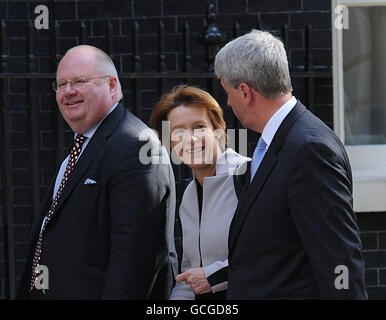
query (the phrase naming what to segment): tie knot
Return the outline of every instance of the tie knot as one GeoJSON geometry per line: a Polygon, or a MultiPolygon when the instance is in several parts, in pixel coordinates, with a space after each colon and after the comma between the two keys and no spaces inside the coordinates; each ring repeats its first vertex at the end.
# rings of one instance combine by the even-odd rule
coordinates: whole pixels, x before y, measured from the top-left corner
{"type": "Polygon", "coordinates": [[[266,144],[263,138],[261,137],[263,136],[261,136],[258,141],[257,146],[258,147],[266,147],[266,144]]]}
{"type": "Polygon", "coordinates": [[[75,138],[73,142],[73,145],[72,150],[79,150],[79,153],[82,146],[85,141],[86,137],[82,135],[78,134],[75,138]]]}
{"type": "Polygon", "coordinates": [[[75,142],[80,142],[80,143],[84,142],[84,141],[86,137],[80,134],[77,134],[75,138],[75,142]]]}
{"type": "Polygon", "coordinates": [[[75,145],[82,145],[84,142],[86,138],[86,137],[80,134],[79,134],[75,137],[74,144],[75,145]]]}

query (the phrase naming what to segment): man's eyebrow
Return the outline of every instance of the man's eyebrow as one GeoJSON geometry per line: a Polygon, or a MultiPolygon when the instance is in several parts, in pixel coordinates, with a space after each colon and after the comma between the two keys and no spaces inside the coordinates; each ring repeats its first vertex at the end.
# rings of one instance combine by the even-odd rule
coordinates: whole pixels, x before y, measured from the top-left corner
{"type": "Polygon", "coordinates": [[[68,78],[58,78],[58,81],[63,80],[67,81],[68,80],[75,80],[81,78],[89,79],[88,78],[86,75],[80,74],[82,75],[78,75],[74,77],[70,78],[66,79],[68,78]]]}

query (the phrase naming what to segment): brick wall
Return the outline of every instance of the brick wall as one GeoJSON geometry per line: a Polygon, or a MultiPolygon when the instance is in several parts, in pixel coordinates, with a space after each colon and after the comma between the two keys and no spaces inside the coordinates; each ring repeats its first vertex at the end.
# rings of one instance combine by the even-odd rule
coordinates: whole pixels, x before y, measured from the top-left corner
{"type": "Polygon", "coordinates": [[[361,232],[361,236],[363,248],[362,252],[366,263],[366,285],[369,298],[374,299],[386,299],[386,213],[358,213],[358,220],[361,232]]]}
{"type": "MultiPolygon", "coordinates": [[[[186,21],[190,25],[192,65],[193,70],[204,71],[205,57],[203,46],[197,42],[197,35],[204,30],[204,20],[209,0],[182,1],[178,0],[115,0],[109,1],[59,0],[53,2],[53,13],[60,26],[61,41],[59,53],[63,54],[68,48],[80,43],[81,20],[86,26],[86,43],[97,46],[105,50],[109,49],[106,34],[108,23],[112,23],[114,36],[113,47],[114,61],[120,73],[133,71],[132,29],[135,20],[140,24],[140,52],[143,71],[158,71],[158,27],[161,19],[165,26],[165,51],[168,71],[183,71],[183,27],[186,21]]],[[[235,20],[240,24],[240,33],[244,33],[253,28],[263,27],[280,36],[282,27],[286,23],[289,29],[288,53],[291,67],[305,68],[306,49],[305,44],[305,27],[309,22],[312,26],[312,52],[314,65],[332,67],[330,0],[280,0],[266,1],[244,0],[214,0],[217,16],[217,25],[225,34],[228,41],[232,38],[235,20]]],[[[20,277],[27,249],[27,239],[32,215],[29,158],[29,135],[26,97],[27,81],[22,80],[12,80],[9,95],[11,102],[11,128],[10,132],[12,155],[12,177],[15,242],[16,276],[20,277]]],[[[362,234],[367,270],[367,284],[370,298],[386,298],[386,213],[369,214],[358,214],[362,234]]],[[[39,4],[50,6],[51,1],[0,1],[0,19],[7,24],[9,72],[28,72],[26,31],[28,24],[35,19],[34,8],[39,4]]],[[[37,91],[39,134],[39,178],[41,196],[45,193],[56,167],[55,147],[55,103],[49,80],[37,80],[37,91]]],[[[315,101],[313,112],[331,127],[333,122],[332,91],[332,79],[315,79],[315,101]]],[[[54,72],[50,48],[50,30],[34,30],[34,50],[37,60],[37,72],[54,72]]],[[[150,79],[142,82],[143,120],[148,121],[151,110],[158,98],[157,81],[150,79]]],[[[0,298],[6,298],[4,234],[3,218],[4,212],[0,202],[0,298]]],[[[305,79],[293,79],[294,93],[302,102],[307,102],[305,79]]],[[[125,97],[124,102],[129,108],[132,104],[132,81],[123,80],[122,85],[125,97]]],[[[229,128],[234,126],[231,111],[226,107],[225,115],[229,128]]],[[[225,97],[221,90],[216,96],[221,105],[225,106],[225,97]]],[[[205,88],[206,82],[197,80],[193,83],[205,88]]],[[[0,179],[0,192],[4,195],[4,184],[0,179]]],[[[249,134],[252,145],[257,135],[249,134]]],[[[168,88],[180,81],[168,81],[168,88]]],[[[66,130],[66,142],[71,136],[71,132],[66,130]]]]}

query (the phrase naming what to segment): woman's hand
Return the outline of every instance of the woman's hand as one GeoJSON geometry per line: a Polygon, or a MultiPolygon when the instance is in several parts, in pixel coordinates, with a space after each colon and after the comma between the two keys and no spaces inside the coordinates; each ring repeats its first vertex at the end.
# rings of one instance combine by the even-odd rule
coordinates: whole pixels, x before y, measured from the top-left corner
{"type": "Polygon", "coordinates": [[[204,271],[202,267],[198,267],[200,268],[194,268],[187,270],[187,271],[176,276],[176,281],[178,282],[185,281],[186,284],[189,285],[196,294],[202,294],[207,293],[212,291],[212,289],[206,278],[204,271]]]}

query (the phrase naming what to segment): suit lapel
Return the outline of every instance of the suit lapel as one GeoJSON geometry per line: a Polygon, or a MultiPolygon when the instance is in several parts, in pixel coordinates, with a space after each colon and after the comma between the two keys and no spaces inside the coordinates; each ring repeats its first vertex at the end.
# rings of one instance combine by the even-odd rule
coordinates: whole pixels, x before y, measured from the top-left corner
{"type": "Polygon", "coordinates": [[[260,165],[251,183],[248,186],[248,182],[250,179],[250,167],[248,171],[248,175],[247,188],[243,190],[243,194],[239,202],[234,218],[231,224],[229,238],[229,251],[230,253],[240,232],[247,216],[254,201],[259,195],[269,176],[276,164],[277,160],[277,154],[282,147],[289,130],[296,121],[307,109],[298,101],[295,106],[283,121],[277,131],[260,165]]]}
{"type": "Polygon", "coordinates": [[[124,108],[120,103],[117,107],[101,124],[96,131],[80,157],[74,167],[64,188],[61,196],[58,201],[53,218],[60,209],[75,187],[96,158],[98,153],[103,149],[105,143],[108,138],[114,131],[119,121],[122,117],[124,113],[124,108]]]}
{"type": "MultiPolygon", "coordinates": [[[[257,197],[265,183],[268,177],[276,163],[276,150],[273,149],[271,144],[264,157],[250,185],[247,180],[247,186],[244,190],[243,194],[240,200],[233,220],[232,220],[229,237],[229,249],[231,250],[236,239],[243,225],[245,220],[249,213],[249,209],[251,206],[255,198],[257,197]]],[[[250,178],[250,169],[248,175],[250,178]]]]}

